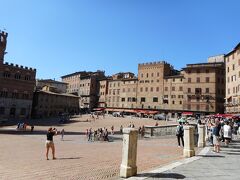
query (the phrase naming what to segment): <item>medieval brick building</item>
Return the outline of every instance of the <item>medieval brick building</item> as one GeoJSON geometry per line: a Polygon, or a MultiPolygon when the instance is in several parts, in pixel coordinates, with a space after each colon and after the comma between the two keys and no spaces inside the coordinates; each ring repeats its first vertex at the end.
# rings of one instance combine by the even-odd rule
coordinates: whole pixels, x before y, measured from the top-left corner
{"type": "Polygon", "coordinates": [[[8,119],[29,118],[31,115],[32,103],[34,87],[35,87],[35,83],[36,69],[26,67],[19,65],[9,64],[8,62],[4,62],[4,56],[6,53],[7,38],[8,34],[4,31],[0,31],[0,120],[4,119],[8,119]]]}

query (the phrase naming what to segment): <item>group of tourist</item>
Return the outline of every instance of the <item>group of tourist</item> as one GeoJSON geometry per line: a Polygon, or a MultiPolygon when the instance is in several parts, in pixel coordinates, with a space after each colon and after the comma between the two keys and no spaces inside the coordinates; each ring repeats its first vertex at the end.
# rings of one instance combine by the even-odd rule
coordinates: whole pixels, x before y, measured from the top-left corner
{"type": "MultiPolygon", "coordinates": [[[[240,129],[239,124],[235,122],[231,119],[222,118],[218,118],[210,117],[211,118],[207,118],[200,120],[199,118],[197,125],[206,124],[207,134],[209,143],[214,147],[213,153],[214,152],[218,153],[220,152],[220,148],[221,142],[224,142],[225,143],[225,147],[227,147],[231,141],[234,135],[240,134],[240,129]]],[[[184,132],[183,125],[188,125],[188,123],[179,122],[179,124],[176,129],[176,134],[179,148],[181,146],[181,142],[182,142],[182,146],[184,146],[184,132]]],[[[196,126],[195,134],[197,134],[197,132],[198,126],[196,126]]]]}
{"type": "Polygon", "coordinates": [[[233,135],[235,135],[239,134],[239,126],[237,123],[230,119],[220,118],[207,118],[209,119],[205,119],[207,126],[208,137],[210,144],[214,146],[214,152],[218,153],[220,152],[220,148],[221,142],[224,142],[226,147],[228,147],[229,144],[233,137],[233,135]]]}
{"type": "MultiPolygon", "coordinates": [[[[93,128],[86,129],[86,133],[85,134],[87,138],[87,140],[92,142],[95,141],[109,141],[109,136],[108,138],[109,133],[108,129],[104,127],[105,128],[99,128],[96,130],[91,129],[93,128]]],[[[114,134],[113,132],[114,128],[112,126],[113,131],[112,129],[112,134],[114,134]]]]}

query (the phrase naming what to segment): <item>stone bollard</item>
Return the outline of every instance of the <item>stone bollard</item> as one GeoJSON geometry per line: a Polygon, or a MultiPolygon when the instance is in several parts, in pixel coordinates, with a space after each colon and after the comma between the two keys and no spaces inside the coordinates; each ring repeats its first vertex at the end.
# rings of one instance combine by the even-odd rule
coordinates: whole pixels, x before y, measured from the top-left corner
{"type": "Polygon", "coordinates": [[[205,147],[205,125],[198,125],[198,135],[199,133],[198,138],[198,147],[202,148],[205,147]]]}
{"type": "Polygon", "coordinates": [[[127,178],[133,176],[137,174],[137,168],[136,164],[137,152],[137,146],[138,130],[137,130],[133,128],[124,128],[123,131],[123,142],[122,157],[122,161],[120,169],[120,177],[127,178]]]}
{"type": "Polygon", "coordinates": [[[209,141],[208,132],[208,127],[206,123],[205,128],[205,141],[209,141]]]}
{"type": "Polygon", "coordinates": [[[184,157],[191,157],[195,155],[194,144],[194,127],[192,126],[184,126],[184,148],[183,153],[184,157]]]}

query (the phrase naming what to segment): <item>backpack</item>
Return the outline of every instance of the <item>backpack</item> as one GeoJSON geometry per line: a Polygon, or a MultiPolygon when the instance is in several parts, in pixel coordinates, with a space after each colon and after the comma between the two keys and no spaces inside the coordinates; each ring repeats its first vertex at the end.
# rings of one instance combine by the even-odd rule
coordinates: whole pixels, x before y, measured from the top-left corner
{"type": "Polygon", "coordinates": [[[183,135],[184,131],[183,130],[183,126],[178,125],[176,131],[176,135],[183,135]]]}

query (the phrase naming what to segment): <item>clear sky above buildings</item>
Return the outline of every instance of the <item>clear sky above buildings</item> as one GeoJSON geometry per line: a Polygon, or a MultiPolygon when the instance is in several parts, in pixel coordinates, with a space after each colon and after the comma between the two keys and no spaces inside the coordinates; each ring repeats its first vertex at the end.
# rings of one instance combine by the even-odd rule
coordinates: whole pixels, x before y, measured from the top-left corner
{"type": "Polygon", "coordinates": [[[196,1],[192,0],[22,0],[0,0],[0,29],[5,30],[9,33],[7,50],[5,61],[32,67],[37,68],[37,78],[55,78],[59,80],[60,76],[78,71],[87,70],[91,71],[100,70],[105,70],[107,75],[119,72],[124,72],[129,71],[137,73],[138,63],[165,60],[175,66],[175,68],[180,69],[188,63],[197,63],[206,61],[207,57],[220,54],[226,53],[232,49],[240,40],[240,24],[239,22],[240,0],[200,0],[196,1]]]}

